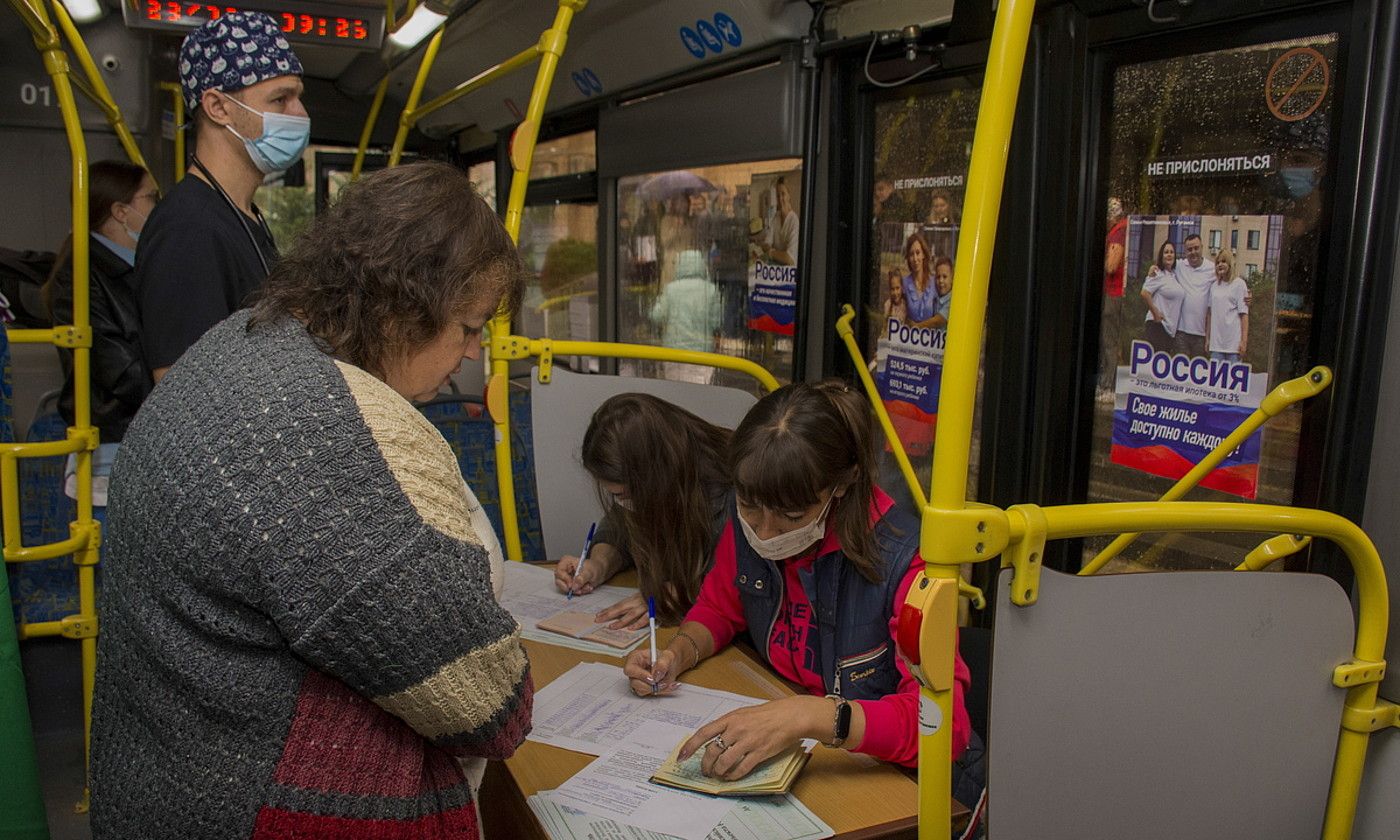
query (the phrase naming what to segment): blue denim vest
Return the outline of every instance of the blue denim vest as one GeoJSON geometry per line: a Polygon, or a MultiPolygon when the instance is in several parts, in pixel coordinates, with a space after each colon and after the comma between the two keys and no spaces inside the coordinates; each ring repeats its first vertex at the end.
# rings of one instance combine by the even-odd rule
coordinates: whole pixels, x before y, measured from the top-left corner
{"type": "MultiPolygon", "coordinates": [[[[799,577],[814,612],[819,668],[827,693],[838,694],[850,700],[874,700],[896,692],[900,679],[888,623],[897,607],[892,601],[919,545],[919,524],[914,518],[892,506],[873,529],[881,580],[872,584],[850,565],[840,549],[819,556],[799,577]]],[[[784,598],[785,577],[775,562],[764,559],[754,552],[739,527],[737,508],[731,500],[730,509],[736,556],[735,582],[753,646],[766,660],[770,653],[769,641],[784,598]]]]}

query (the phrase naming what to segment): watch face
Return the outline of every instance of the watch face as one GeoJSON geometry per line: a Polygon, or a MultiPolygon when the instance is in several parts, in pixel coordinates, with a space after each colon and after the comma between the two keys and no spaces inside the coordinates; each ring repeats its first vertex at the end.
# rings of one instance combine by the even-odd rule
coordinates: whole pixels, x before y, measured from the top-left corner
{"type": "Polygon", "coordinates": [[[839,705],[837,713],[835,729],[835,735],[837,739],[844,739],[848,736],[849,732],[851,717],[851,709],[848,702],[842,701],[839,705]]]}

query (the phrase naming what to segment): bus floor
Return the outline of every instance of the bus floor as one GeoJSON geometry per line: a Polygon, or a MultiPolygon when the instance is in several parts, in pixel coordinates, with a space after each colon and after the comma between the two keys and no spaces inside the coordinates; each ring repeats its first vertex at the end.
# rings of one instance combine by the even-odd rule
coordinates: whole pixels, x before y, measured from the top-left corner
{"type": "Polygon", "coordinates": [[[71,639],[49,637],[26,640],[20,643],[21,662],[25,676],[41,784],[51,840],[91,840],[88,815],[76,813],[75,807],[82,799],[84,779],[80,645],[71,639]]]}

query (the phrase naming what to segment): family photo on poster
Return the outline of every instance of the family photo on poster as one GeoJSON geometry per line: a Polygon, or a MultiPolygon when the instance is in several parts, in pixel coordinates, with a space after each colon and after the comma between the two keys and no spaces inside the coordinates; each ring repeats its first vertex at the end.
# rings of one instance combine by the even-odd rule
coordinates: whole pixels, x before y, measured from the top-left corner
{"type": "MultiPolygon", "coordinates": [[[[1116,319],[1119,340],[1110,346],[1114,404],[1110,461],[1173,480],[1186,474],[1258,407],[1269,390],[1282,219],[1278,216],[1146,215],[1128,217],[1123,229],[1125,257],[1121,296],[1105,306],[1104,319],[1116,319]]],[[[1255,432],[1202,481],[1200,485],[1252,500],[1257,495],[1262,432],[1255,432]]]]}
{"type": "Polygon", "coordinates": [[[928,454],[934,439],[942,365],[953,290],[954,262],[959,226],[954,220],[952,204],[946,193],[935,193],[930,205],[930,221],[921,224],[890,222],[880,223],[877,240],[881,243],[879,266],[885,292],[874,363],[874,379],[899,438],[910,455],[928,454]]]}
{"type": "Polygon", "coordinates": [[[754,175],[750,187],[751,213],[749,224],[749,329],[789,336],[794,334],[798,264],[800,197],[798,193],[800,170],[754,175]]]}

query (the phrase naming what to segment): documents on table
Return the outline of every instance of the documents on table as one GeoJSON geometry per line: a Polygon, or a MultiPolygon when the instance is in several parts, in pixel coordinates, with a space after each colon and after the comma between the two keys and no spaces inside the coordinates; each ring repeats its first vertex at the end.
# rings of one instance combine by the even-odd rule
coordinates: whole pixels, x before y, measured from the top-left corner
{"type": "Polygon", "coordinates": [[[757,796],[787,793],[811,754],[798,743],[761,763],[740,780],[728,781],[704,775],[701,768],[705,750],[701,748],[684,761],[679,759],[679,751],[684,742],[684,737],[675,747],[650,780],[655,783],[716,796],[757,796]]]}
{"type": "MultiPolygon", "coordinates": [[[[580,663],[535,694],[531,740],[593,755],[600,755],[614,745],[631,740],[636,729],[645,722],[656,721],[684,729],[683,739],[705,723],[735,709],[764,702],[758,699],[683,683],[674,693],[658,697],[637,697],[631,691],[620,667],[598,663],[580,663]]],[[[665,745],[661,758],[665,759],[678,740],[665,745]]]]}
{"type": "Polygon", "coordinates": [[[649,779],[668,754],[672,745],[691,734],[686,727],[652,720],[643,722],[630,731],[627,738],[610,746],[609,750],[552,792],[549,797],[554,802],[621,823],[690,840],[703,840],[733,807],[731,801],[651,784],[649,779]]]}
{"type": "Polygon", "coordinates": [[[586,596],[576,596],[572,602],[554,587],[552,570],[520,562],[506,562],[504,582],[500,603],[518,621],[522,638],[583,651],[621,657],[633,649],[647,636],[645,632],[638,632],[633,640],[623,643],[618,633],[631,631],[607,631],[607,624],[596,625],[607,637],[608,643],[570,636],[537,628],[537,622],[557,617],[560,613],[585,611],[595,613],[637,593],[636,589],[606,585],[597,587],[586,596]]]}
{"type": "MultiPolygon", "coordinates": [[[[834,835],[833,830],[792,795],[757,797],[739,801],[707,836],[704,840],[823,840],[834,835]]],[[[550,798],[552,791],[542,791],[526,799],[528,804],[551,840],[669,840],[675,836],[623,824],[557,802],[550,798]]]]}

